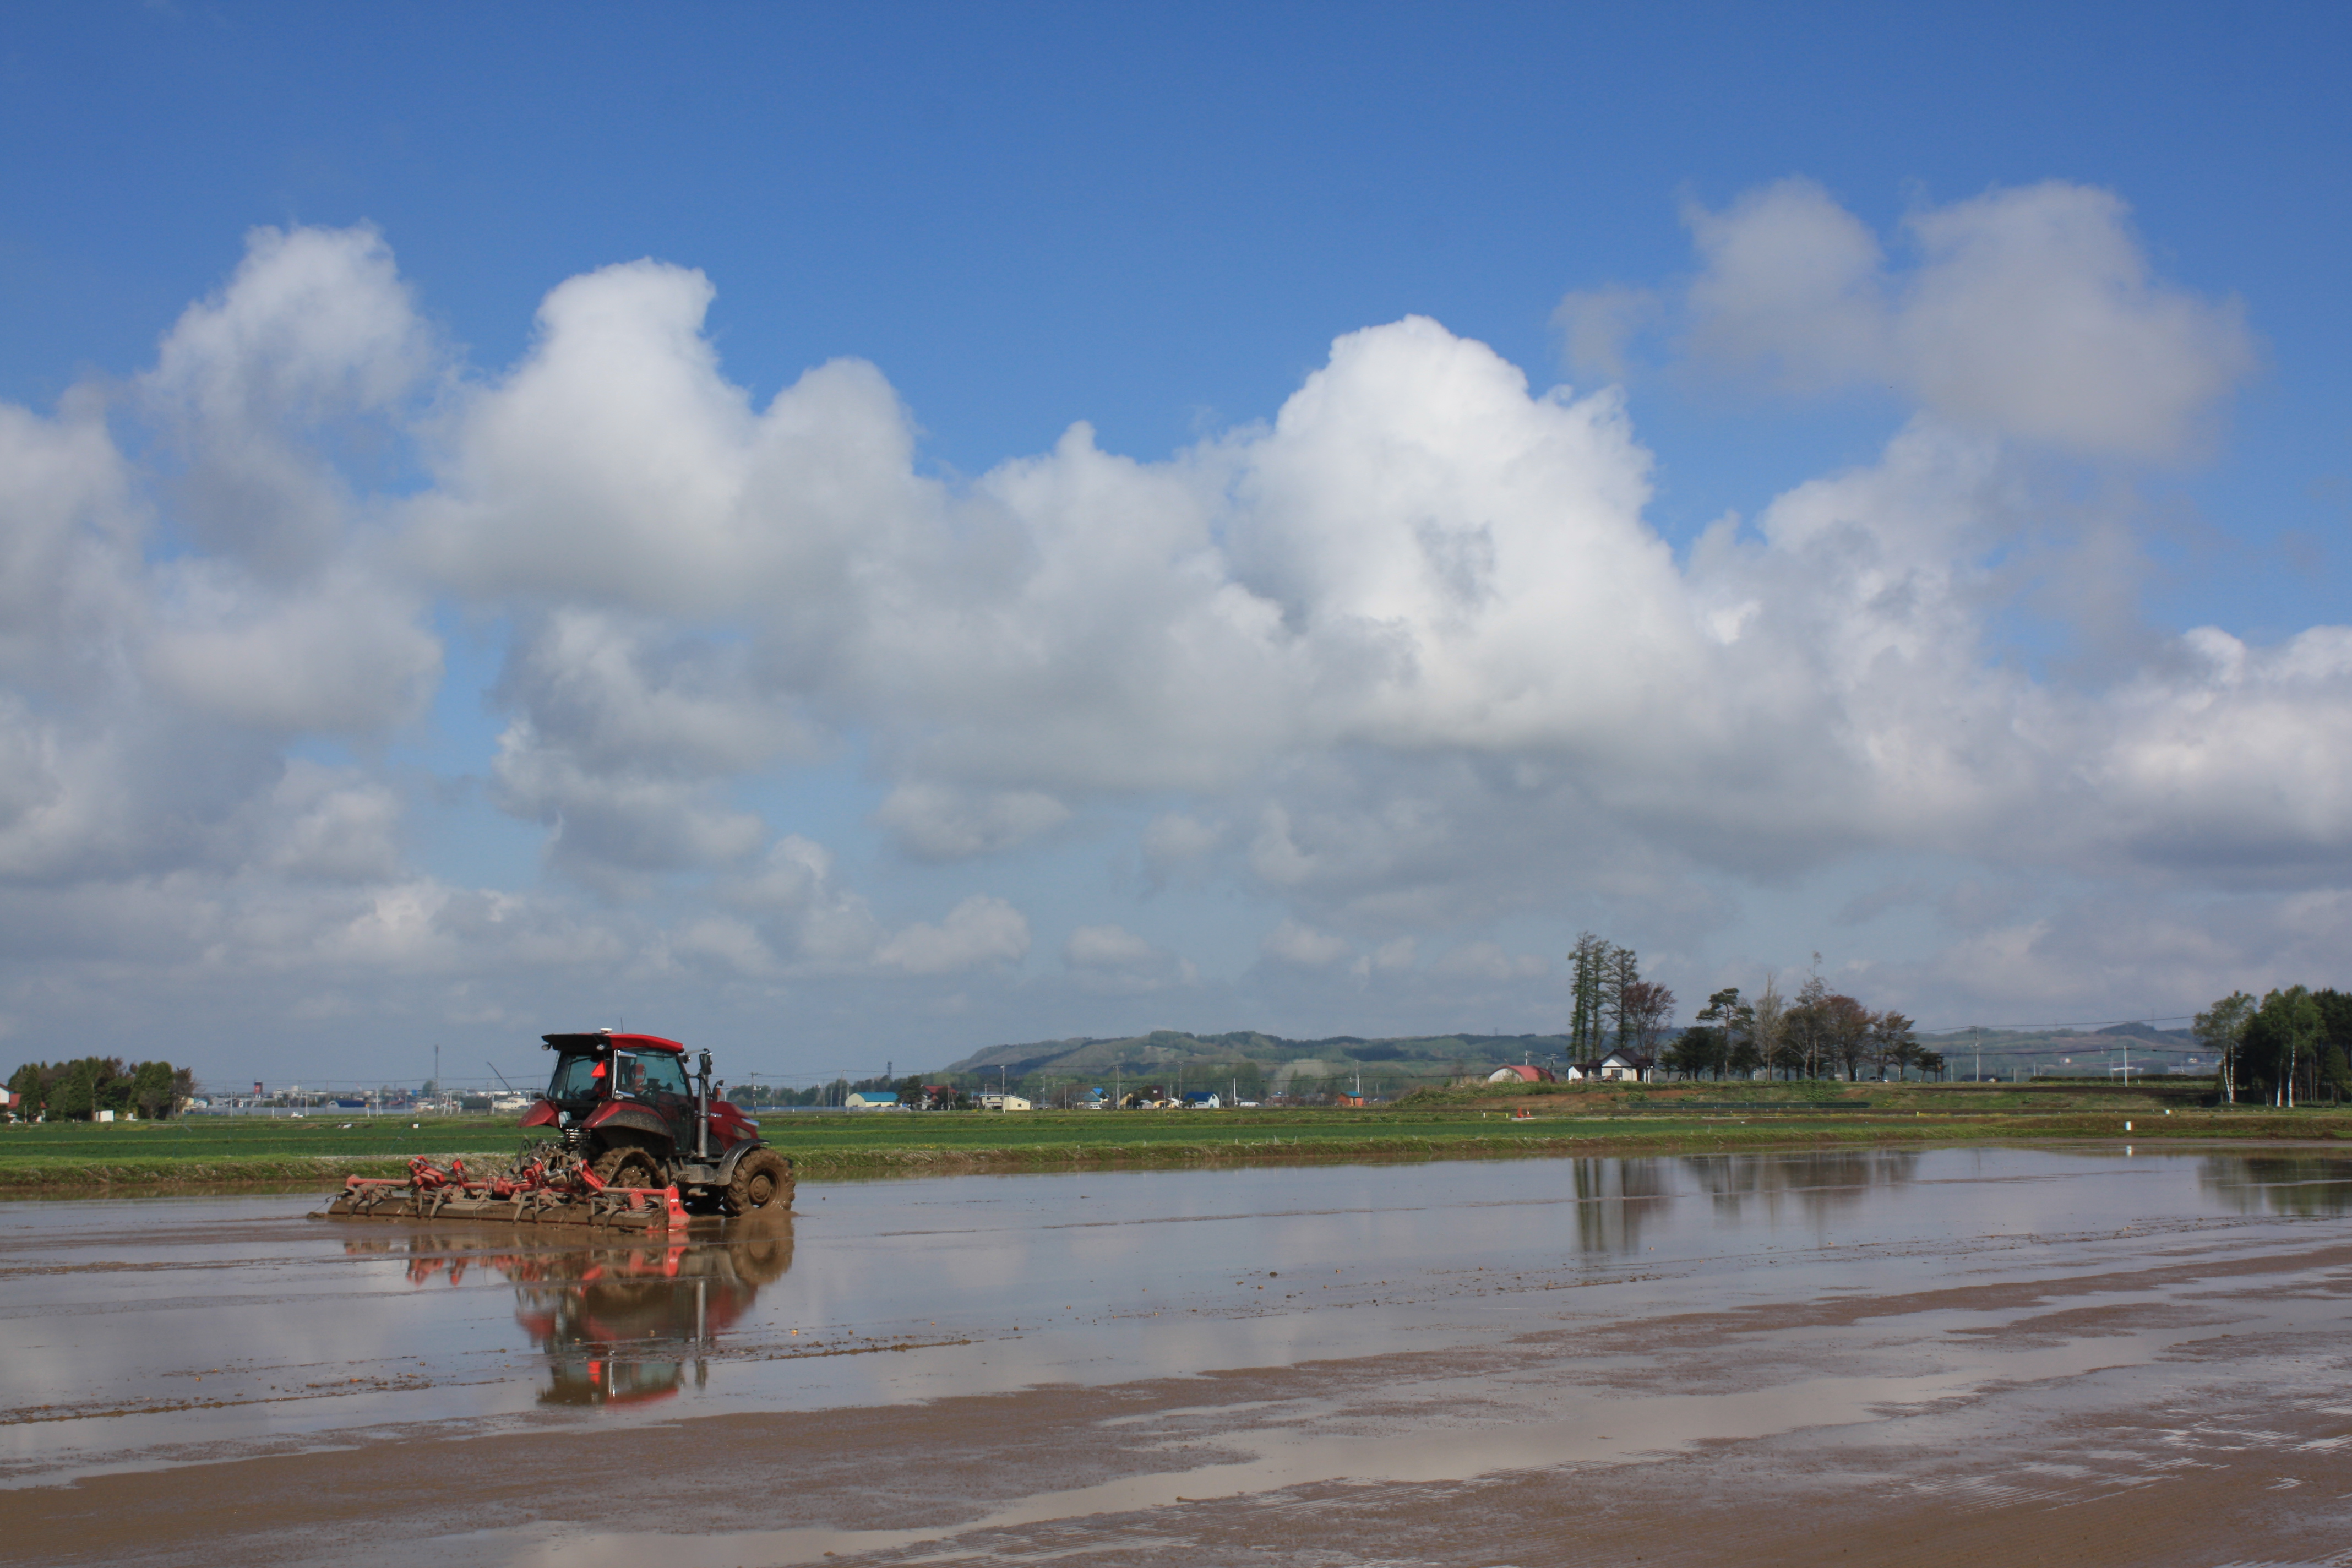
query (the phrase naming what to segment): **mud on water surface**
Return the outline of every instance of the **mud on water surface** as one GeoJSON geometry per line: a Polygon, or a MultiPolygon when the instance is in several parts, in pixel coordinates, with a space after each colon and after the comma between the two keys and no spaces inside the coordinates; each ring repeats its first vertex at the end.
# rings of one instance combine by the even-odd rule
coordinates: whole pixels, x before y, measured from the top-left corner
{"type": "Polygon", "coordinates": [[[1132,1563],[2352,1563],[2351,1162],[2308,1154],[1975,1148],[980,1177],[803,1186],[793,1217],[698,1224],[683,1241],[621,1242],[508,1227],[329,1224],[312,1195],[0,1205],[0,1560],[49,1563],[664,1563],[1094,1562],[1132,1563]]]}

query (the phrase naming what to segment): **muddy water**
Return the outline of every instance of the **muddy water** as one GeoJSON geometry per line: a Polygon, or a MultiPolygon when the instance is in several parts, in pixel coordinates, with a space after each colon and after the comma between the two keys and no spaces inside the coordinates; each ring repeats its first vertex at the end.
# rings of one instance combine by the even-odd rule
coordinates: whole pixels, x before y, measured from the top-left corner
{"type": "Polygon", "coordinates": [[[1954,1560],[1937,1544],[2007,1554],[2095,1520],[2070,1561],[2316,1561],[2351,1547],[2352,1389],[2343,1383],[2352,1280],[2352,1162],[2236,1150],[2154,1152],[1990,1149],[1047,1175],[807,1185],[790,1220],[698,1228],[682,1243],[596,1243],[551,1231],[310,1220],[316,1199],[265,1197],[0,1205],[0,1559],[568,1562],[982,1561],[1056,1552],[1130,1562],[1455,1562],[1709,1561],[1732,1540],[1753,1561],[1954,1560]]]}

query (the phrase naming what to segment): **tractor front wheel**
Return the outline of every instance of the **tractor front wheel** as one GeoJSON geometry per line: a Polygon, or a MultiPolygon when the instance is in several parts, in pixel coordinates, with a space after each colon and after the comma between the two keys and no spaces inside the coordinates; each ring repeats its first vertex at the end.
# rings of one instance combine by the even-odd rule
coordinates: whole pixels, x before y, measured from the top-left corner
{"type": "Polygon", "coordinates": [[[791,1206],[795,1184],[790,1162],[773,1151],[762,1148],[748,1152],[737,1163],[728,1187],[725,1204],[728,1214],[739,1215],[772,1208],[785,1209],[791,1206]]]}

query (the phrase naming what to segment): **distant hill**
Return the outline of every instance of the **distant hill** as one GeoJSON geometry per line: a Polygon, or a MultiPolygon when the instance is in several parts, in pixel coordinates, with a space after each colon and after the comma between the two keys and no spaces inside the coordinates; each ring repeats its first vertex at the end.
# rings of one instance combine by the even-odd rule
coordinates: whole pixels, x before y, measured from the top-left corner
{"type": "Polygon", "coordinates": [[[1959,1029],[1919,1037],[1923,1042],[1946,1052],[1980,1037],[1990,1047],[1996,1043],[2004,1048],[2071,1049],[2090,1052],[2121,1048],[2126,1043],[2140,1043],[2168,1049],[2190,1049],[2197,1045],[2192,1032],[2185,1029],[2160,1029],[2145,1023],[2126,1023],[2095,1029],[2062,1028],[2043,1030],[2026,1030],[1987,1028],[1977,1031],[1959,1029]]]}
{"type": "MultiPolygon", "coordinates": [[[[1353,1089],[1360,1081],[1365,1093],[1382,1097],[1526,1060],[1556,1065],[1569,1054],[1565,1035],[1455,1035],[1377,1038],[1346,1036],[1297,1040],[1255,1031],[1207,1035],[1160,1029],[1128,1037],[1080,1037],[998,1045],[978,1050],[938,1071],[938,1079],[974,1085],[1003,1079],[1034,1089],[1046,1084],[1134,1088],[1144,1083],[1219,1089],[1234,1083],[1245,1097],[1284,1092],[1307,1096],[1353,1089]]],[[[2195,1043],[2189,1032],[2126,1023],[2096,1030],[1956,1031],[1921,1037],[1922,1043],[1943,1053],[1955,1072],[2026,1070],[2098,1071],[2130,1049],[2135,1070],[2188,1064],[2195,1043]]]]}
{"type": "Polygon", "coordinates": [[[2094,1031],[2096,1035],[2144,1039],[2152,1043],[2187,1047],[2195,1045],[2195,1037],[2192,1031],[2182,1029],[2159,1029],[2151,1025],[2139,1023],[2128,1023],[2111,1026],[2094,1031]]]}
{"type": "Polygon", "coordinates": [[[1956,1074],[1964,1076],[1978,1069],[2005,1077],[2027,1070],[2055,1074],[2098,1074],[2120,1069],[2127,1053],[2135,1077],[2141,1071],[2210,1072],[2212,1055],[2199,1047],[2190,1030],[2161,1029],[2144,1023],[2128,1023],[2095,1029],[2014,1030],[1958,1030],[1921,1037],[1923,1043],[1942,1053],[1956,1074]]]}
{"type": "Polygon", "coordinates": [[[1085,1037],[992,1046],[972,1053],[942,1070],[944,1075],[994,1078],[1001,1070],[1015,1081],[1036,1078],[1110,1081],[1181,1078],[1202,1085],[1239,1076],[1245,1092],[1313,1092],[1361,1075],[1367,1093],[1388,1093],[1527,1059],[1559,1058],[1567,1053],[1567,1037],[1551,1035],[1454,1035],[1371,1039],[1349,1035],[1299,1041],[1250,1030],[1206,1036],[1160,1029],[1143,1035],[1112,1038],[1085,1037]]]}

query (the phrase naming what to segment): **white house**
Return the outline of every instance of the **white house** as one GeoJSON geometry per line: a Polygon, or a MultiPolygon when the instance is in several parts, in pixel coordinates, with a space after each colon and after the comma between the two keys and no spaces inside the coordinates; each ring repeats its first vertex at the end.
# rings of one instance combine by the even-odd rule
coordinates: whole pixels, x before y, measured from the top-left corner
{"type": "Polygon", "coordinates": [[[993,1091],[983,1091],[980,1097],[981,1107],[983,1110],[1005,1112],[1034,1110],[1034,1103],[1029,1099],[1014,1094],[993,1091]]]}
{"type": "Polygon", "coordinates": [[[1656,1063],[1654,1058],[1636,1052],[1614,1050],[1595,1063],[1586,1064],[1591,1068],[1588,1076],[1604,1080],[1627,1081],[1650,1081],[1656,1077],[1656,1063]]]}

